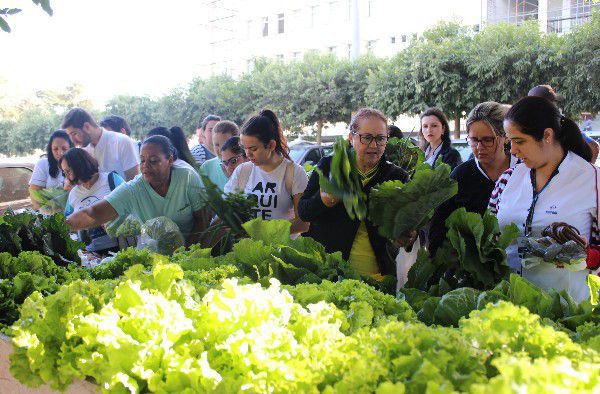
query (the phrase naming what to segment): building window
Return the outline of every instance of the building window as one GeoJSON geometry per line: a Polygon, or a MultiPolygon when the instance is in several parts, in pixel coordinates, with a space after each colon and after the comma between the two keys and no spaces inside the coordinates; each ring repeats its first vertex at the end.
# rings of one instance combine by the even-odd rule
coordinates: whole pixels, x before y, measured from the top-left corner
{"type": "Polygon", "coordinates": [[[336,15],[337,1],[330,1],[329,4],[329,17],[331,18],[335,18],[336,15]]]}
{"type": "Polygon", "coordinates": [[[264,17],[262,18],[263,22],[262,36],[264,37],[268,36],[269,26],[269,24],[268,17],[264,17]]]}
{"type": "Polygon", "coordinates": [[[367,16],[370,17],[372,16],[372,0],[368,0],[368,11],[367,16]]]}
{"type": "Polygon", "coordinates": [[[352,55],[352,44],[347,44],[347,47],[348,59],[351,59],[352,55]]]}
{"type": "Polygon", "coordinates": [[[317,22],[318,7],[316,4],[315,6],[311,6],[311,16],[310,14],[311,22],[311,27],[315,27],[317,22]]]}
{"type": "Polygon", "coordinates": [[[328,48],[328,52],[332,54],[335,54],[336,50],[336,46],[331,46],[329,47],[328,48]]]}
{"type": "Polygon", "coordinates": [[[278,33],[280,34],[284,33],[284,13],[280,13],[279,15],[278,13],[278,33]]]}
{"type": "Polygon", "coordinates": [[[406,43],[407,41],[407,36],[405,35],[401,35],[401,41],[402,43],[406,43]]]}
{"type": "Polygon", "coordinates": [[[248,20],[246,23],[246,33],[247,39],[250,39],[252,35],[252,20],[248,20]]]}
{"type": "Polygon", "coordinates": [[[284,55],[282,54],[277,54],[276,56],[277,60],[283,61],[284,57],[284,55]]]}
{"type": "Polygon", "coordinates": [[[417,40],[418,38],[418,34],[416,33],[415,32],[412,36],[412,40],[417,40]]]}
{"type": "Polygon", "coordinates": [[[473,28],[473,31],[477,33],[480,31],[480,26],[479,24],[475,24],[473,28]]]}
{"type": "Polygon", "coordinates": [[[395,44],[396,42],[396,37],[394,36],[393,35],[390,39],[391,44],[395,44]]]}
{"type": "Polygon", "coordinates": [[[293,59],[296,60],[300,59],[301,53],[302,52],[293,52],[293,59]]]}
{"type": "Polygon", "coordinates": [[[377,40],[370,40],[368,41],[367,42],[367,50],[369,53],[373,51],[375,48],[377,40]]]}

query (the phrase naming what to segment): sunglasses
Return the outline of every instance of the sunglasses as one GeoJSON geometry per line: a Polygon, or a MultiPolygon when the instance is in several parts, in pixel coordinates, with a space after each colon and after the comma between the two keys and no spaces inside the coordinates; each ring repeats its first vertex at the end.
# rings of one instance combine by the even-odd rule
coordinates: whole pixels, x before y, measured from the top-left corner
{"type": "Polygon", "coordinates": [[[236,165],[240,159],[241,157],[242,159],[243,155],[237,155],[239,156],[235,156],[227,160],[223,161],[221,161],[221,165],[225,167],[230,167],[236,165]]]}

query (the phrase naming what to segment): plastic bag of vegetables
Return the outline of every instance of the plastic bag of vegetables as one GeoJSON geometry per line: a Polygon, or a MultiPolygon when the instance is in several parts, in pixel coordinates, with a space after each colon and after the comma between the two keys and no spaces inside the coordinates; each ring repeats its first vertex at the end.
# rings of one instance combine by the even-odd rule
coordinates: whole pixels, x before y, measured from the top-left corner
{"type": "Polygon", "coordinates": [[[39,210],[41,213],[51,215],[55,213],[60,213],[64,212],[69,194],[69,190],[65,190],[61,188],[49,188],[37,190],[29,188],[31,198],[40,206],[39,210]]]}
{"type": "Polygon", "coordinates": [[[139,245],[138,244],[139,249],[147,249],[160,254],[169,256],[173,254],[173,252],[182,246],[185,246],[185,240],[176,223],[169,218],[164,216],[162,216],[146,221],[141,228],[141,239],[139,245]]]}
{"type": "Polygon", "coordinates": [[[120,236],[124,237],[134,237],[140,235],[142,232],[142,227],[143,223],[137,216],[129,214],[125,219],[119,226],[116,230],[115,236],[120,237],[120,236]]]}
{"type": "Polygon", "coordinates": [[[579,271],[587,268],[586,260],[588,242],[580,233],[578,229],[564,222],[555,222],[544,229],[540,238],[524,237],[517,239],[520,247],[519,250],[522,256],[521,264],[526,268],[532,268],[541,264],[552,264],[561,268],[566,268],[571,271],[579,271]]]}

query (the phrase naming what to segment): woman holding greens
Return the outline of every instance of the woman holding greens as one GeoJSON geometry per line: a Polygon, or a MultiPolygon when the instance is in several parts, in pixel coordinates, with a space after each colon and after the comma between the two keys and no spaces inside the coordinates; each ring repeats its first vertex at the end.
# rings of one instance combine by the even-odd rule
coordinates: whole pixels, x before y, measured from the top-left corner
{"type": "MultiPolygon", "coordinates": [[[[302,220],[310,223],[310,229],[306,234],[324,245],[328,252],[341,251],[344,258],[362,275],[369,275],[376,279],[382,279],[382,275],[396,275],[395,259],[398,249],[387,239],[379,235],[376,227],[367,219],[362,221],[350,219],[343,205],[338,199],[322,191],[319,182],[319,174],[315,170],[311,176],[307,187],[299,203],[299,215],[302,220]]],[[[408,181],[408,175],[400,168],[385,160],[384,153],[388,138],[387,118],[379,110],[368,108],[361,108],[353,115],[350,126],[349,140],[357,155],[357,162],[363,186],[363,191],[367,194],[377,184],[391,180],[408,181]]],[[[324,157],[317,166],[326,177],[330,173],[331,157],[324,157]]]]}
{"type": "Polygon", "coordinates": [[[166,216],[176,223],[188,244],[196,243],[205,227],[202,211],[204,203],[201,198],[199,191],[202,187],[201,180],[197,172],[188,168],[173,166],[176,159],[175,149],[167,137],[156,135],[146,139],[142,144],[140,153],[142,174],[130,181],[120,186],[102,200],[91,206],[74,213],[67,218],[67,223],[72,230],[81,230],[97,227],[118,218],[124,218],[131,214],[143,222],[157,217],[166,216]]]}

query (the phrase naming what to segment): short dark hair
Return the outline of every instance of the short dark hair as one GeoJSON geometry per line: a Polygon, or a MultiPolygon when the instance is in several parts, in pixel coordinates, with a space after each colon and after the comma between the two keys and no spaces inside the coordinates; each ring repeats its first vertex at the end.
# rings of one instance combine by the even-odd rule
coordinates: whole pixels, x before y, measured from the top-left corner
{"type": "Polygon", "coordinates": [[[88,123],[94,127],[99,127],[91,115],[85,110],[81,108],[76,107],[68,111],[63,120],[61,127],[63,130],[69,127],[73,127],[79,129],[83,128],[84,123],[88,123]]]}
{"type": "Polygon", "coordinates": [[[160,149],[163,154],[167,159],[173,155],[173,160],[177,160],[177,153],[175,148],[169,139],[169,138],[162,135],[157,134],[149,137],[144,140],[141,146],[149,144],[156,144],[160,149]]]}
{"type": "Polygon", "coordinates": [[[215,125],[213,129],[213,133],[228,134],[232,134],[232,136],[236,136],[240,134],[239,128],[236,123],[226,120],[222,120],[224,121],[220,121],[216,124],[215,125]]]}
{"type": "Polygon", "coordinates": [[[100,126],[116,132],[120,132],[122,128],[129,137],[131,134],[131,129],[126,120],[122,117],[115,115],[108,115],[100,121],[100,126]]]}
{"type": "Polygon", "coordinates": [[[221,148],[222,153],[223,152],[229,150],[230,150],[236,155],[240,155],[240,154],[245,156],[245,152],[242,146],[241,145],[240,138],[239,136],[235,136],[230,138],[225,142],[221,148]]]}
{"type": "Polygon", "coordinates": [[[211,121],[217,121],[217,122],[221,121],[221,117],[216,115],[212,115],[212,114],[207,116],[199,122],[198,127],[204,130],[207,124],[211,121]]]}
{"type": "Polygon", "coordinates": [[[404,137],[403,134],[403,133],[400,128],[394,125],[388,125],[388,129],[389,137],[392,138],[397,138],[401,139],[404,137]]]}
{"type": "Polygon", "coordinates": [[[77,183],[80,181],[85,182],[91,179],[94,175],[98,173],[99,169],[97,160],[89,153],[85,150],[81,148],[72,148],[63,155],[59,161],[59,165],[64,161],[66,161],[70,168],[74,177],[74,182],[77,183]]]}
{"type": "Polygon", "coordinates": [[[60,138],[66,140],[71,148],[75,147],[72,141],[64,130],[57,130],[52,133],[49,139],[46,150],[48,163],[49,163],[49,173],[52,178],[57,178],[60,170],[59,167],[59,162],[54,157],[52,150],[52,144],[55,139],[60,138]]]}

